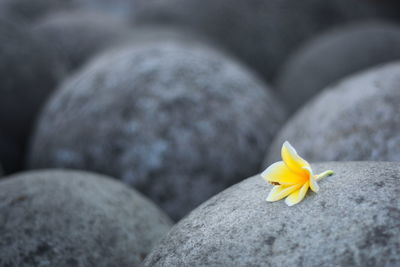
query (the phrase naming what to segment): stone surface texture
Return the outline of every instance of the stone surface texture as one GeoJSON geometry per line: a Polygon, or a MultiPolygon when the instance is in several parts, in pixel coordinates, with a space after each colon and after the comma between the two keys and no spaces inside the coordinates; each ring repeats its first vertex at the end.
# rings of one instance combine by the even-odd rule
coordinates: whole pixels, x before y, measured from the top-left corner
{"type": "Polygon", "coordinates": [[[34,168],[61,167],[85,169],[107,174],[134,186],[154,200],[176,219],[180,217],[208,198],[232,184],[257,172],[261,164],[263,155],[285,118],[285,111],[268,88],[247,69],[234,60],[207,46],[192,43],[167,41],[163,42],[151,42],[108,52],[93,61],[82,71],[64,83],[45,108],[38,125],[30,155],[30,166],[34,168]]]}
{"type": "Polygon", "coordinates": [[[0,182],[0,266],[15,266],[34,267],[57,266],[61,267],[74,266],[102,267],[109,266],[138,266],[143,259],[159,239],[165,235],[170,228],[172,222],[156,206],[141,195],[122,184],[110,178],[84,172],[53,170],[29,172],[7,177],[0,182]]]}
{"type": "Polygon", "coordinates": [[[303,201],[295,206],[289,207],[282,201],[272,203],[264,201],[272,187],[259,176],[252,177],[224,191],[204,203],[176,225],[144,261],[143,266],[356,266],[398,266],[400,262],[399,248],[400,244],[400,204],[399,200],[400,188],[400,166],[396,163],[360,162],[328,163],[311,164],[317,174],[330,168],[335,171],[335,175],[324,179],[319,183],[321,188],[318,194],[309,192],[303,201]]]}
{"type": "Polygon", "coordinates": [[[265,166],[280,159],[280,149],[285,140],[289,141],[306,160],[313,161],[338,161],[361,160],[386,161],[400,161],[400,74],[400,64],[396,62],[381,66],[356,74],[328,88],[309,102],[290,119],[276,137],[267,157],[265,166]]]}

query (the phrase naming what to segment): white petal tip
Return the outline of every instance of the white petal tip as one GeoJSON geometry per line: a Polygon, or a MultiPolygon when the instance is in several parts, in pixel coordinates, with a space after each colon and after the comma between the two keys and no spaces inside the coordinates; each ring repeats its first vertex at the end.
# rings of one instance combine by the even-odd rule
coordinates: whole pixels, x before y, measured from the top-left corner
{"type": "Polygon", "coordinates": [[[312,185],[314,186],[310,186],[310,188],[314,193],[318,193],[320,190],[319,186],[317,185],[312,185]]]}
{"type": "Polygon", "coordinates": [[[296,203],[288,201],[285,200],[285,203],[288,204],[286,205],[290,207],[295,205],[299,203],[296,203]]]}
{"type": "Polygon", "coordinates": [[[283,144],[283,147],[285,147],[289,149],[290,151],[294,151],[295,152],[296,151],[292,145],[291,145],[289,141],[285,141],[283,144]]]}
{"type": "Polygon", "coordinates": [[[273,196],[269,195],[266,199],[267,202],[273,202],[277,201],[273,196]]]}

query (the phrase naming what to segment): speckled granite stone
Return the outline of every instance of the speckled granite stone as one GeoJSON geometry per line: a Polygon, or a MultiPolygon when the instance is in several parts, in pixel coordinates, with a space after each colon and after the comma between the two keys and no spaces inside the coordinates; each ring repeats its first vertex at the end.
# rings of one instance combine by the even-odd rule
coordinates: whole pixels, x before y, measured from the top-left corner
{"type": "Polygon", "coordinates": [[[203,201],[232,184],[258,171],[264,154],[277,131],[285,119],[285,112],[270,90],[247,69],[234,60],[220,52],[205,45],[187,42],[164,41],[143,43],[139,45],[111,51],[96,59],[83,70],[64,83],[45,108],[38,125],[30,155],[30,166],[34,168],[53,167],[64,167],[85,169],[108,174],[136,187],[156,202],[175,219],[179,218],[203,201]]]}
{"type": "Polygon", "coordinates": [[[280,159],[280,150],[284,141],[288,140],[304,158],[310,161],[338,161],[361,160],[388,161],[400,161],[400,74],[400,63],[391,63],[352,76],[328,88],[298,111],[295,116],[290,119],[276,137],[265,161],[265,166],[280,159]]]}
{"type": "Polygon", "coordinates": [[[165,235],[170,228],[171,222],[156,206],[137,192],[110,178],[89,173],[73,171],[48,170],[46,171],[28,172],[8,177],[0,181],[0,266],[15,266],[34,267],[57,266],[61,267],[74,266],[100,267],[111,266],[118,266],[125,267],[138,266],[159,239],[165,235]]]}
{"type": "Polygon", "coordinates": [[[290,208],[282,201],[272,203],[264,201],[272,187],[259,176],[252,177],[222,192],[201,205],[175,226],[146,259],[142,266],[301,266],[399,266],[400,262],[399,248],[400,244],[400,203],[399,199],[400,189],[400,165],[396,163],[356,162],[337,163],[329,162],[311,165],[317,173],[329,169],[335,170],[336,175],[323,179],[319,184],[321,188],[318,194],[309,192],[301,203],[290,208]]]}

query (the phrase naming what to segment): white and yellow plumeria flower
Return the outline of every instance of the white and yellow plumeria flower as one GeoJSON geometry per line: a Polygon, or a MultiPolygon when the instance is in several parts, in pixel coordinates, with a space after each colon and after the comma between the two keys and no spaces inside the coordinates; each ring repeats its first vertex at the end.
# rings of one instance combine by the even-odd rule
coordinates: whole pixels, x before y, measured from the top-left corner
{"type": "Polygon", "coordinates": [[[288,206],[292,206],[302,201],[310,187],[313,192],[319,192],[319,187],[317,181],[325,177],[333,174],[333,171],[326,171],[318,175],[314,175],[309,163],[298,155],[295,149],[287,141],[283,144],[281,152],[282,161],[277,162],[268,167],[261,175],[266,181],[274,185],[275,185],[269,194],[266,200],[271,202],[280,200],[286,197],[285,202],[288,206]]]}

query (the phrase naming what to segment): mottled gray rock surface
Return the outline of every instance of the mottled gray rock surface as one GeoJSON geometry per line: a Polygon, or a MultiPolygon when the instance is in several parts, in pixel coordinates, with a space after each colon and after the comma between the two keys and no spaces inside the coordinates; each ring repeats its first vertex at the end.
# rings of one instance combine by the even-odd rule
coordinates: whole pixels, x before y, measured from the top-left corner
{"type": "Polygon", "coordinates": [[[332,160],[337,161],[360,160],[391,161],[400,161],[400,64],[396,62],[375,68],[353,76],[327,89],[302,108],[295,116],[290,119],[276,137],[270,149],[267,164],[279,160],[281,147],[284,141],[288,140],[302,156],[311,161],[327,161],[332,160]]]}
{"type": "Polygon", "coordinates": [[[273,137],[285,118],[283,109],[265,85],[237,62],[207,46],[192,43],[170,42],[151,42],[110,52],[96,59],[81,72],[67,81],[53,97],[44,111],[36,132],[30,156],[30,166],[34,168],[51,167],[67,167],[91,170],[117,177],[145,193],[176,219],[222,189],[258,171],[262,157],[273,137]]]}
{"type": "Polygon", "coordinates": [[[12,159],[12,155],[22,155],[26,141],[30,134],[31,127],[41,106],[49,94],[54,88],[61,70],[52,55],[48,53],[47,46],[39,41],[22,26],[12,22],[0,16],[0,140],[0,145],[2,148],[0,151],[0,159],[9,158],[2,161],[7,172],[18,170],[21,164],[22,158],[18,156],[12,159]],[[8,139],[12,139],[16,146],[17,151],[3,149],[3,144],[8,144],[8,139]]]}
{"type": "Polygon", "coordinates": [[[134,22],[141,23],[177,24],[187,26],[204,33],[219,41],[268,79],[272,78],[286,56],[302,42],[317,33],[330,27],[350,21],[375,17],[380,13],[373,2],[354,0],[304,0],[300,1],[286,0],[270,0],[266,1],[254,0],[190,0],[156,0],[146,1],[134,11],[134,22]]]}
{"type": "Polygon", "coordinates": [[[39,21],[33,28],[34,33],[54,47],[54,52],[69,71],[73,70],[80,66],[93,56],[103,50],[112,46],[120,43],[130,38],[132,33],[128,25],[116,18],[102,14],[82,11],[73,12],[55,13],[39,21]]]}
{"type": "Polygon", "coordinates": [[[317,173],[329,169],[334,170],[336,174],[319,182],[321,188],[318,194],[309,192],[303,201],[295,206],[289,207],[282,201],[271,203],[265,200],[272,186],[267,184],[260,176],[250,178],[228,189],[207,201],[177,224],[150,254],[142,266],[361,266],[399,266],[400,262],[400,208],[400,165],[395,163],[359,162],[333,163],[311,164],[317,173]]]}
{"type": "Polygon", "coordinates": [[[8,177],[0,182],[0,266],[56,266],[60,267],[69,266],[86,266],[90,267],[113,266],[138,266],[143,259],[159,239],[165,235],[170,228],[171,222],[159,209],[140,194],[107,177],[76,171],[60,171],[53,170],[47,171],[30,172],[8,177]]]}
{"type": "Polygon", "coordinates": [[[374,23],[359,23],[346,27],[342,27],[324,34],[315,38],[308,42],[301,48],[285,63],[280,75],[277,86],[282,97],[287,103],[292,112],[297,109],[309,99],[327,86],[352,73],[386,62],[392,61],[400,58],[400,27],[394,24],[379,22],[374,23]]]}

